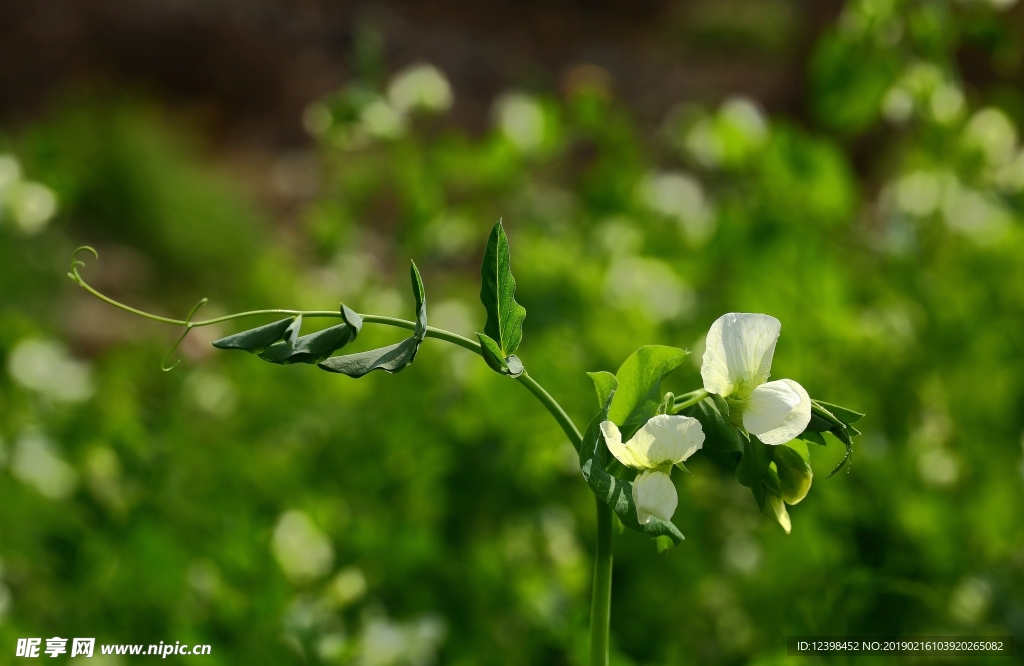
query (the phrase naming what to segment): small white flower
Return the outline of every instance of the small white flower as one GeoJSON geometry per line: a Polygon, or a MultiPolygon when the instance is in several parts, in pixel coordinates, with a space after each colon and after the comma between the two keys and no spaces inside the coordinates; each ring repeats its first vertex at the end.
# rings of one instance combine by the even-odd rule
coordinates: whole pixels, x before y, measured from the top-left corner
{"type": "Polygon", "coordinates": [[[671,467],[683,462],[702,447],[705,437],[699,422],[691,417],[665,414],[654,416],[627,442],[623,443],[619,429],[610,421],[603,421],[600,427],[609,451],[624,465],[642,471],[633,481],[632,494],[637,510],[637,516],[639,524],[647,524],[652,516],[668,521],[674,513],[678,502],[676,490],[670,479],[671,467]]]}
{"type": "Polygon", "coordinates": [[[778,445],[792,440],[806,428],[811,416],[811,401],[806,391],[797,382],[787,379],[768,382],[774,352],[781,328],[780,322],[773,317],[762,314],[729,313],[716,320],[709,331],[701,369],[705,390],[728,399],[731,419],[766,444],[778,445]]]}

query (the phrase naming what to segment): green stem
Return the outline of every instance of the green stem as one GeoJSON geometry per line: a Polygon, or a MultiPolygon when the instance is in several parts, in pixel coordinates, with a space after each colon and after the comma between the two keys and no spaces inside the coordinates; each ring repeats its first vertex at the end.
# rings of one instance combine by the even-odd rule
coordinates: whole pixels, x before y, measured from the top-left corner
{"type": "Polygon", "coordinates": [[[678,397],[670,413],[675,414],[702,401],[710,395],[705,389],[699,389],[678,397]]]}
{"type": "MultiPolygon", "coordinates": [[[[597,512],[597,547],[591,617],[591,665],[608,665],[612,553],[612,513],[610,508],[600,500],[596,500],[597,512]]],[[[342,317],[339,310],[306,311],[281,309],[264,309],[232,314],[201,321],[191,321],[191,317],[200,306],[205,303],[205,299],[196,305],[185,320],[181,320],[154,315],[129,306],[108,297],[87,284],[78,273],[78,269],[83,263],[74,257],[69,277],[95,297],[116,307],[151,320],[186,328],[175,347],[192,328],[206,326],[237,319],[263,315],[276,315],[312,317],[342,317]]],[[[524,371],[516,380],[525,386],[552,415],[578,452],[582,443],[582,435],[561,406],[540,384],[524,371]]],[[[428,327],[425,336],[455,344],[481,356],[480,343],[443,329],[428,327]]],[[[365,323],[374,323],[415,331],[416,322],[396,318],[369,314],[360,316],[365,323]]],[[[76,250],[75,256],[85,249],[96,256],[95,249],[84,247],[76,250]]]]}
{"type": "Polygon", "coordinates": [[[595,496],[597,524],[597,537],[591,611],[590,638],[590,666],[608,666],[610,649],[610,625],[613,551],[612,547],[613,519],[612,508],[595,496]]]}

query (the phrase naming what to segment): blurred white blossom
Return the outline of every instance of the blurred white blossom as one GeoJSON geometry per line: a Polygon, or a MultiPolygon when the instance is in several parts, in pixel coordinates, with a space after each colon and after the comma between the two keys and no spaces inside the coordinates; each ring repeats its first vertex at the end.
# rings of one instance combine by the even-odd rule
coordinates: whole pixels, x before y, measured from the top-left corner
{"type": "Polygon", "coordinates": [[[397,112],[402,113],[417,109],[439,112],[448,110],[452,106],[453,96],[451,87],[444,73],[433,65],[422,63],[405,68],[394,75],[388,84],[387,97],[391,105],[397,112]]]}
{"type": "Polygon", "coordinates": [[[964,128],[962,137],[965,144],[981,151],[989,165],[997,167],[1008,163],[1015,157],[1017,138],[1017,129],[1005,113],[998,109],[991,107],[978,110],[970,119],[964,128]]]}
{"type": "Polygon", "coordinates": [[[94,390],[91,367],[87,362],[74,359],[63,344],[54,340],[28,338],[17,343],[11,352],[8,361],[8,372],[17,383],[59,402],[78,402],[86,400],[92,396],[94,390]]]}
{"type": "Polygon", "coordinates": [[[190,375],[183,386],[198,408],[215,417],[225,417],[233,413],[237,407],[239,400],[238,391],[234,384],[225,376],[204,370],[197,370],[190,375]]]}
{"type": "Polygon", "coordinates": [[[330,570],[334,561],[334,549],[328,538],[312,521],[306,513],[295,510],[283,513],[279,518],[273,532],[272,545],[273,553],[285,574],[293,583],[301,584],[320,577],[330,570]]]}
{"type": "Polygon", "coordinates": [[[631,256],[623,256],[614,259],[608,271],[605,282],[605,293],[610,302],[621,308],[638,308],[655,321],[666,321],[689,314],[695,306],[696,298],[694,291],[679,278],[668,264],[657,259],[631,256]]]}
{"type": "Polygon", "coordinates": [[[74,469],[59,456],[53,444],[45,437],[38,433],[29,433],[19,438],[13,454],[11,468],[14,476],[24,483],[33,487],[42,495],[54,501],[67,497],[77,486],[78,476],[74,469]]]}
{"type": "Polygon", "coordinates": [[[497,124],[504,136],[523,152],[533,152],[543,145],[545,130],[545,115],[542,105],[533,97],[522,93],[510,92],[503,95],[494,102],[493,112],[497,124]]]}
{"type": "Polygon", "coordinates": [[[701,185],[692,175],[682,172],[653,172],[641,181],[637,191],[641,201],[652,210],[675,219],[679,224],[688,240],[695,244],[701,244],[711,237],[715,226],[715,215],[701,185]]]}
{"type": "Polygon", "coordinates": [[[58,206],[56,194],[43,184],[23,179],[20,163],[12,154],[0,154],[0,220],[10,218],[21,232],[27,235],[33,235],[42,231],[57,212],[58,206]]]}
{"type": "Polygon", "coordinates": [[[446,637],[447,631],[444,621],[436,616],[426,616],[407,623],[394,622],[385,617],[372,617],[367,619],[361,638],[362,647],[360,665],[365,666],[426,666],[436,662],[436,652],[446,637]]]}

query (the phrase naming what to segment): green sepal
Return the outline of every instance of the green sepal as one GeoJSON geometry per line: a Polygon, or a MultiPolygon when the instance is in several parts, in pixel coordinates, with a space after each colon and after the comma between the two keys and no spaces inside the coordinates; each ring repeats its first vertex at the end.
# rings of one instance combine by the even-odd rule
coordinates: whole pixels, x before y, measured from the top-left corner
{"type": "Polygon", "coordinates": [[[421,341],[414,336],[392,345],[354,354],[331,357],[317,364],[322,370],[343,374],[355,378],[359,378],[375,370],[380,369],[390,373],[397,373],[413,362],[421,341]]]}
{"type": "Polygon", "coordinates": [[[721,395],[715,394],[710,394],[710,397],[718,411],[725,417],[729,417],[731,413],[731,410],[727,401],[721,395]]]}
{"type": "Polygon", "coordinates": [[[591,421],[584,435],[580,450],[580,465],[582,472],[592,491],[599,499],[609,505],[625,527],[655,538],[663,536],[669,539],[675,545],[684,540],[684,536],[673,523],[652,517],[646,525],[641,525],[636,518],[636,509],[632,496],[632,483],[612,476],[606,471],[601,461],[603,457],[601,451],[605,448],[600,427],[601,422],[609,419],[609,413],[616,393],[617,383],[614,376],[607,372],[588,373],[594,381],[598,395],[605,395],[600,411],[591,421]]]}
{"type": "Polygon", "coordinates": [[[522,340],[522,324],[526,315],[525,308],[516,302],[514,296],[516,284],[510,268],[510,253],[508,241],[500,219],[491,230],[485,250],[481,270],[481,285],[480,298],[485,308],[487,316],[483,332],[498,344],[503,360],[515,352],[522,340]]]}
{"type": "Polygon", "coordinates": [[[624,438],[629,436],[657,413],[662,395],[660,385],[663,378],[683,363],[689,352],[677,348],[657,345],[648,345],[640,348],[624,361],[615,376],[617,387],[609,412],[609,419],[622,429],[624,438]]]}
{"type": "Polygon", "coordinates": [[[268,347],[281,338],[292,324],[294,319],[288,318],[238,333],[216,340],[211,344],[215,347],[221,349],[235,349],[247,351],[251,353],[257,353],[268,347]]]}

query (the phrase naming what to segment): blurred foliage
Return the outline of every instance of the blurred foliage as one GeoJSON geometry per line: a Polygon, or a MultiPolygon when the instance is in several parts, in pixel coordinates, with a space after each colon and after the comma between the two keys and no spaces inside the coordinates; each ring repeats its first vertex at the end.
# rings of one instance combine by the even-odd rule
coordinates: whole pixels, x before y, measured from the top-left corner
{"type": "MultiPolygon", "coordinates": [[[[214,353],[208,342],[239,329],[195,330],[180,350],[187,360],[169,375],[157,369],[173,334],[94,301],[63,276],[77,240],[97,245],[101,255],[82,274],[102,290],[146,309],[181,317],[199,296],[210,296],[219,313],[256,307],[335,308],[340,299],[362,312],[403,316],[412,309],[404,275],[414,257],[426,283],[432,324],[470,335],[483,327],[477,270],[488,231],[499,216],[508,228],[519,301],[528,308],[519,356],[581,426],[598,410],[585,371],[612,370],[641,343],[690,347],[698,364],[706,328],[724,311],[766,312],[783,321],[774,374],[799,380],[812,394],[867,412],[849,472],[823,479],[844,454],[839,442],[810,448],[816,480],[806,500],[791,508],[793,535],[759,515],[748,493],[700,453],[686,463],[694,476],[676,475],[683,545],[658,556],[650,539],[628,531],[617,537],[612,618],[617,664],[784,662],[786,635],[1024,634],[1024,526],[1020,520],[1024,418],[1024,156],[1017,141],[1024,105],[1015,91],[965,82],[956,54],[978,50],[1000,71],[1018,72],[1024,40],[997,2],[851,1],[811,58],[809,104],[818,114],[815,128],[767,115],[749,98],[676,108],[654,135],[642,132],[611,94],[600,69],[580,67],[563,98],[514,90],[495,101],[493,129],[474,137],[443,121],[455,95],[440,71],[426,65],[383,77],[371,37],[358,42],[366,78],[307,110],[303,120],[320,141],[315,170],[284,162],[280,177],[294,189],[320,188],[297,229],[273,229],[234,186],[201,161],[197,141],[147,105],[116,100],[77,102],[0,146],[0,183],[38,182],[53,190],[52,223],[0,216],[0,559],[0,643],[26,636],[95,636],[100,641],[212,643],[211,663],[508,664],[581,663],[585,651],[592,502],[570,444],[528,393],[463,350],[430,339],[402,374],[351,380],[304,366],[278,367],[241,354],[214,353]]],[[[678,395],[701,384],[692,363],[664,384],[678,395]]],[[[367,325],[359,349],[398,341],[402,334],[367,325]]]]}

